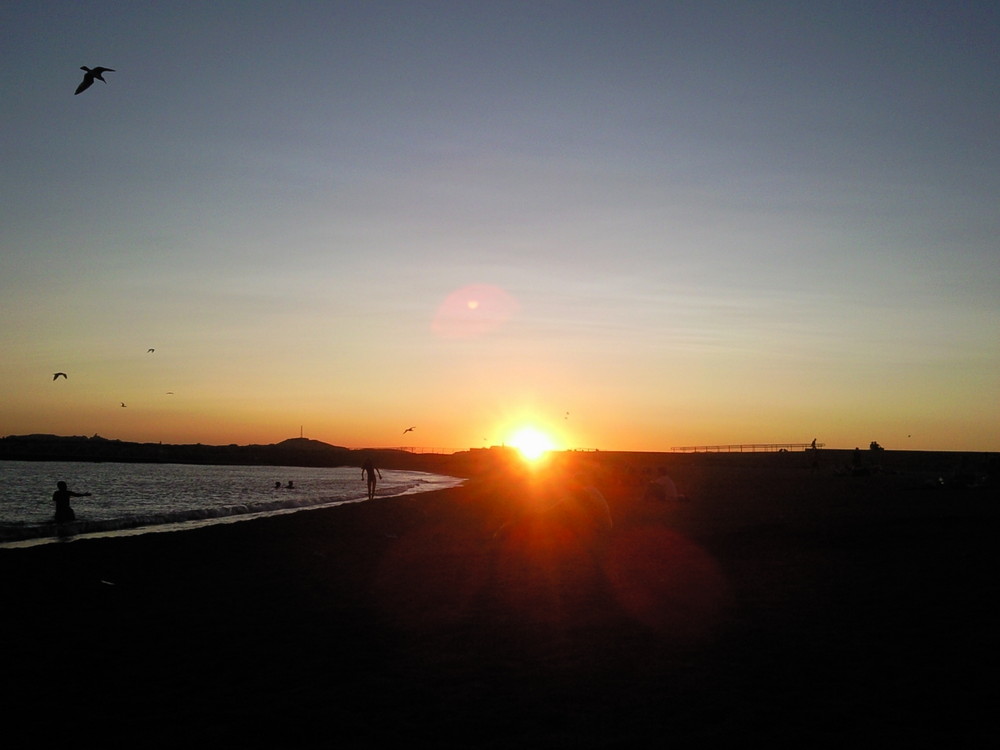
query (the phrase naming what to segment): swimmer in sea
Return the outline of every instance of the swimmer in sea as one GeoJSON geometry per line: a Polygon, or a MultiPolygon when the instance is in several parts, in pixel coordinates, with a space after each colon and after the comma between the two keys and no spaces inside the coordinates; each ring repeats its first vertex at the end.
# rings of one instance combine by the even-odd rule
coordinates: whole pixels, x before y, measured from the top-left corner
{"type": "Polygon", "coordinates": [[[57,491],[53,493],[53,498],[56,508],[54,519],[56,523],[67,523],[75,520],[75,514],[70,505],[70,498],[77,497],[89,497],[92,493],[78,493],[69,491],[64,480],[57,482],[57,491]]]}

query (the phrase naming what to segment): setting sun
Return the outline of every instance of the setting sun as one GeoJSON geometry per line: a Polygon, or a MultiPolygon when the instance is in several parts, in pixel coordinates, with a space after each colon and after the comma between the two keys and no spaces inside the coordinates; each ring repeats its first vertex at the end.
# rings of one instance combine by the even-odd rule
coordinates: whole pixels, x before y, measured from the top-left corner
{"type": "Polygon", "coordinates": [[[521,453],[527,460],[536,460],[547,452],[553,450],[555,446],[551,438],[534,427],[528,426],[520,429],[510,438],[509,443],[521,453]]]}

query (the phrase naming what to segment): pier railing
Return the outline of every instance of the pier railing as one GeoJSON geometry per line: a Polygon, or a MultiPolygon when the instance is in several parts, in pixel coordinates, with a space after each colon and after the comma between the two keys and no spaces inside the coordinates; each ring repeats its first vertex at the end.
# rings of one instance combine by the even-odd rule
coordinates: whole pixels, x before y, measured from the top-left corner
{"type": "Polygon", "coordinates": [[[745,452],[773,452],[803,450],[825,447],[823,443],[810,443],[768,443],[711,445],[693,446],[671,447],[672,452],[702,453],[745,452]]]}

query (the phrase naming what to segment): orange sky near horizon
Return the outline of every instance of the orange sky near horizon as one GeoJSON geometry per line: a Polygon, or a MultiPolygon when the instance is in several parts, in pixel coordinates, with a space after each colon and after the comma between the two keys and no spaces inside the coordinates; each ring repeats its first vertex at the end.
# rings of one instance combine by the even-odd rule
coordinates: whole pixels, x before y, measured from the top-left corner
{"type": "Polygon", "coordinates": [[[728,370],[724,355],[686,375],[622,354],[620,361],[568,364],[564,353],[535,351],[530,362],[504,367],[503,347],[520,345],[492,332],[446,342],[429,330],[425,335],[446,367],[437,362],[407,365],[403,377],[386,360],[352,368],[354,373],[339,376],[331,386],[325,374],[335,365],[316,355],[302,355],[299,366],[257,349],[210,364],[211,377],[187,371],[188,361],[159,346],[152,354],[140,345],[108,366],[98,358],[71,369],[53,356],[46,370],[6,377],[17,386],[22,398],[0,405],[4,434],[100,435],[107,438],[141,442],[228,444],[269,444],[301,435],[345,447],[406,447],[447,452],[512,443],[515,432],[529,425],[548,435],[557,449],[656,451],[695,445],[807,442],[814,438],[832,448],[866,447],[872,439],[891,450],[997,450],[996,435],[988,422],[978,434],[952,422],[952,409],[962,406],[960,393],[911,420],[906,399],[885,400],[885,391],[872,390],[883,401],[868,404],[862,392],[851,394],[836,385],[836,374],[808,391],[817,404],[802,404],[788,395],[796,374],[771,371],[757,378],[753,397],[748,399],[736,370],[728,370]],[[835,405],[853,399],[856,411],[823,408],[824,399],[835,405]],[[68,377],[53,381],[48,370],[69,369],[68,377]]]}
{"type": "Polygon", "coordinates": [[[1000,451],[1000,153],[992,125],[1000,121],[1000,5],[977,0],[952,8],[828,4],[636,2],[272,4],[130,4],[109,16],[88,3],[40,0],[0,6],[3,69],[21,71],[0,80],[6,122],[0,152],[0,435],[45,433],[164,443],[269,444],[299,435],[346,447],[412,447],[450,452],[506,443],[526,424],[548,433],[557,449],[652,451],[697,445],[818,442],[844,450],[876,441],[889,450],[1000,451]],[[77,97],[81,64],[115,69],[77,97]]]}

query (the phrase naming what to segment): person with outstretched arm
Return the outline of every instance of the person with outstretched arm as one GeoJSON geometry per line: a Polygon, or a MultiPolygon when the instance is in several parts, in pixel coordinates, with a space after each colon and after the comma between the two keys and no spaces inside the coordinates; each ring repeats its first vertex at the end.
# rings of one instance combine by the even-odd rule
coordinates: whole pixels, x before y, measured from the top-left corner
{"type": "Polygon", "coordinates": [[[57,491],[53,493],[53,500],[56,507],[54,519],[56,523],[66,523],[74,521],[76,517],[74,512],[70,505],[70,499],[74,497],[89,497],[92,493],[78,493],[68,490],[67,485],[65,481],[57,481],[57,491]]]}

